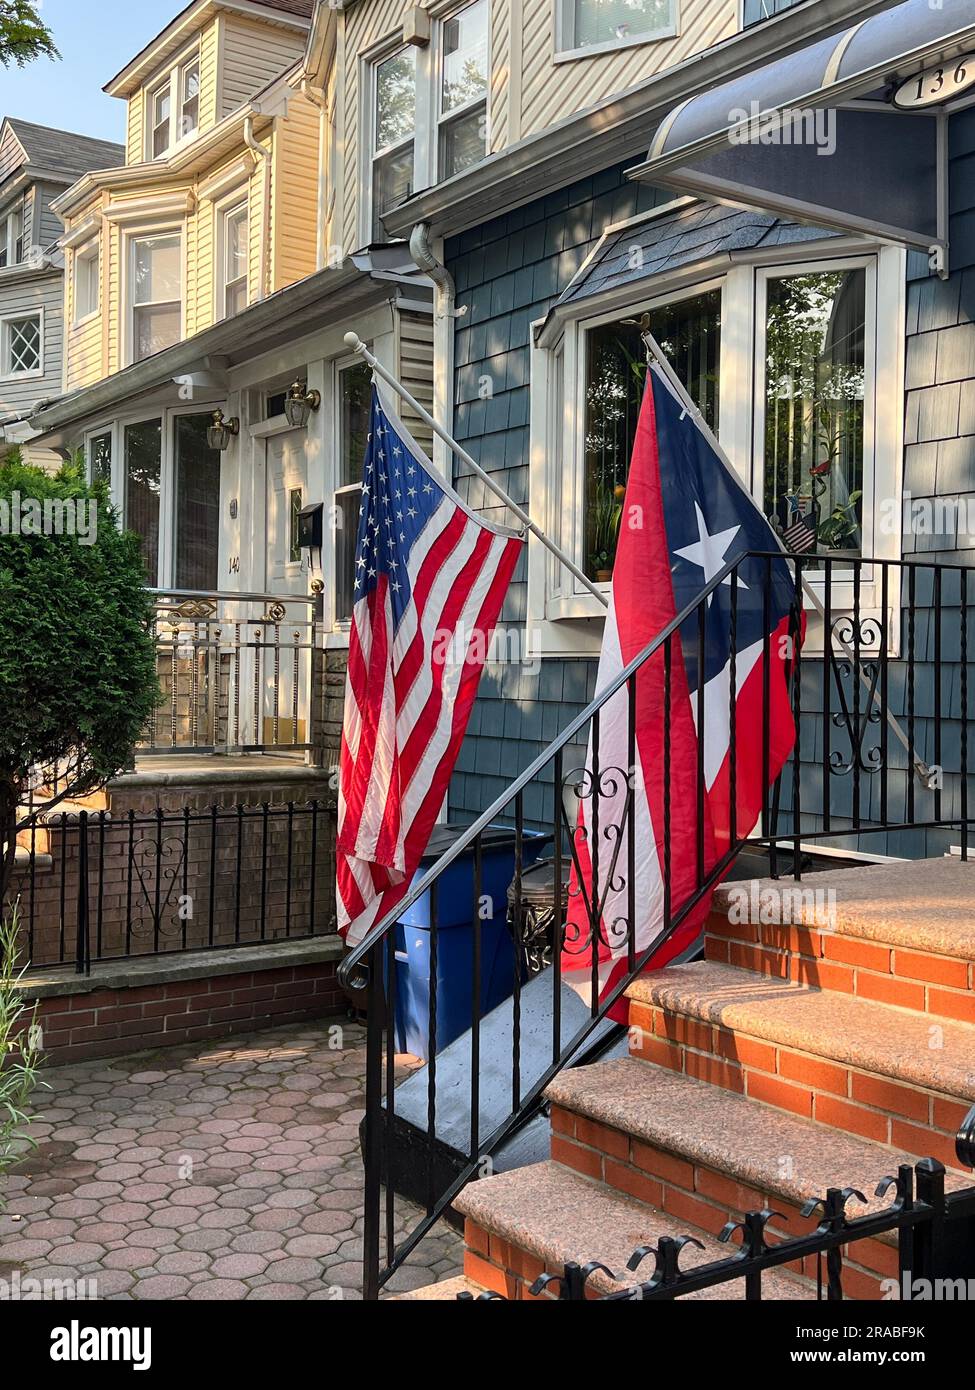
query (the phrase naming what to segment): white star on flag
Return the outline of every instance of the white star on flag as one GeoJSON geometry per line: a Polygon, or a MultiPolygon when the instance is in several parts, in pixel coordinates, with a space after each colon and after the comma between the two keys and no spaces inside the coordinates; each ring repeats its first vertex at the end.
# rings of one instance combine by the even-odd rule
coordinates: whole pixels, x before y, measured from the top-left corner
{"type": "MultiPolygon", "coordinates": [[[[742,527],[736,526],[710,536],[699,504],[694,502],[699,535],[698,542],[675,551],[675,555],[704,570],[704,587],[727,565],[727,554],[742,527]]],[[[730,585],[731,580],[728,574],[722,584],[730,585]]],[[[748,587],[739,576],[739,584],[743,589],[748,587]]],[[[713,594],[708,599],[709,607],[713,594]]]]}

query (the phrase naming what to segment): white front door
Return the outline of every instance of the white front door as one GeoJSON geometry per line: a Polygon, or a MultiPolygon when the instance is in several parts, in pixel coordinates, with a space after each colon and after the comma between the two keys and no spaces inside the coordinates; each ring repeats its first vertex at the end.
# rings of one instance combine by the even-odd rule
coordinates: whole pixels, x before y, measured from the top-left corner
{"type": "MultiPolygon", "coordinates": [[[[308,742],[308,705],[307,700],[311,610],[307,604],[287,604],[279,623],[266,622],[255,655],[261,666],[255,687],[264,690],[257,741],[265,747],[283,750],[308,742]]],[[[298,548],[298,515],[309,498],[304,429],[273,436],[267,440],[267,498],[266,529],[267,543],[266,592],[273,598],[309,598],[311,578],[308,553],[298,548]]]]}
{"type": "Polygon", "coordinates": [[[305,449],[306,431],[298,430],[271,437],[267,441],[267,590],[269,594],[305,596],[309,593],[309,556],[297,548],[296,514],[309,499],[305,449]]]}

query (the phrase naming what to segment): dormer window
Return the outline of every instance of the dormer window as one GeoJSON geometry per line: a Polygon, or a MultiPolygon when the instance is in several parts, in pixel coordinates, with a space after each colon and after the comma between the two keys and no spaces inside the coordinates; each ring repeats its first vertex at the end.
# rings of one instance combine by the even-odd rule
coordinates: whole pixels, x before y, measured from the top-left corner
{"type": "Polygon", "coordinates": [[[19,203],[7,213],[0,213],[0,268],[22,264],[24,257],[24,208],[22,203],[19,203]]]}
{"type": "Polygon", "coordinates": [[[199,129],[200,107],[200,60],[198,52],[192,52],[148,93],[147,102],[149,119],[148,156],[153,160],[167,157],[179,144],[195,135],[199,129]]]}

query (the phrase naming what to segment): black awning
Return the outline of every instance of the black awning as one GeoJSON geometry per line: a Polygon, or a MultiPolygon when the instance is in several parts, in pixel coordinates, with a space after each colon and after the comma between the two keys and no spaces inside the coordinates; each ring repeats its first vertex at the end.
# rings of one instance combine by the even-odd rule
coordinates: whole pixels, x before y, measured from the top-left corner
{"type": "Polygon", "coordinates": [[[945,149],[944,125],[956,94],[975,95],[975,64],[959,67],[958,60],[975,48],[975,0],[947,0],[939,7],[926,0],[905,0],[893,8],[734,80],[698,94],[673,110],[660,126],[646,162],[629,173],[633,178],[807,218],[844,230],[869,231],[920,246],[945,245],[943,185],[945,149]],[[908,111],[897,109],[891,98],[901,83],[943,64],[945,101],[908,111]]]}

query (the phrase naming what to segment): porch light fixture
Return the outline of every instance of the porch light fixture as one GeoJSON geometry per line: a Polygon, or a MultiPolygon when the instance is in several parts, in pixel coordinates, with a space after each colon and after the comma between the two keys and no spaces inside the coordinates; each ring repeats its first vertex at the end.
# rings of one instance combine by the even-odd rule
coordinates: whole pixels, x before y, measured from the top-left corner
{"type": "Polygon", "coordinates": [[[222,410],[218,409],[213,412],[212,421],[207,431],[207,440],[210,448],[217,451],[225,451],[229,446],[231,438],[237,436],[240,430],[240,423],[238,418],[225,419],[222,410]]]}
{"type": "Polygon", "coordinates": [[[307,382],[297,379],[288,391],[285,402],[285,414],[290,425],[294,428],[302,428],[307,425],[311,412],[319,410],[321,403],[321,394],[316,390],[308,391],[307,382]]]}

